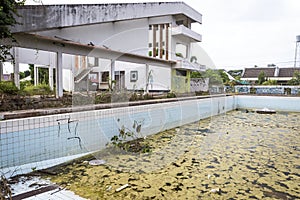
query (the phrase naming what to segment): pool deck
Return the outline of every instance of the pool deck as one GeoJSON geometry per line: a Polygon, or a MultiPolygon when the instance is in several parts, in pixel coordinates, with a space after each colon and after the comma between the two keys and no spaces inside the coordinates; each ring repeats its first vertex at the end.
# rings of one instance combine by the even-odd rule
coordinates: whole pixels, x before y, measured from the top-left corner
{"type": "Polygon", "coordinates": [[[106,103],[102,104],[86,105],[78,106],[63,108],[52,108],[38,109],[24,110],[20,110],[5,112],[0,112],[0,119],[3,120],[15,119],[31,117],[50,115],[77,112],[87,111],[94,110],[108,109],[122,107],[135,106],[151,104],[165,103],[170,102],[183,101],[199,99],[203,99],[217,97],[232,96],[228,94],[220,94],[218,95],[208,95],[202,96],[180,97],[176,98],[156,99],[146,100],[136,101],[122,102],[106,103]]]}
{"type": "Polygon", "coordinates": [[[60,187],[59,186],[52,183],[48,180],[42,179],[38,177],[25,178],[19,177],[23,180],[11,185],[11,187],[13,194],[12,199],[15,200],[46,200],[44,199],[52,200],[85,200],[85,199],[77,195],[73,192],[60,187]]]}

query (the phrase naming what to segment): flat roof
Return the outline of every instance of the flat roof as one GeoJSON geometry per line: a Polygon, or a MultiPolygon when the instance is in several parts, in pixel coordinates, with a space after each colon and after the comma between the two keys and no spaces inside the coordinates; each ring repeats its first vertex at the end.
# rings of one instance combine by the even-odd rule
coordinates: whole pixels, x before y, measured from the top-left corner
{"type": "Polygon", "coordinates": [[[183,2],[148,2],[146,3],[126,3],[104,4],[75,4],[53,5],[26,5],[17,7],[17,11],[20,16],[17,20],[21,24],[12,27],[12,32],[21,32],[38,31],[74,26],[80,26],[84,25],[119,21],[153,17],[166,16],[184,15],[194,22],[202,23],[202,15],[191,7],[183,2]]]}

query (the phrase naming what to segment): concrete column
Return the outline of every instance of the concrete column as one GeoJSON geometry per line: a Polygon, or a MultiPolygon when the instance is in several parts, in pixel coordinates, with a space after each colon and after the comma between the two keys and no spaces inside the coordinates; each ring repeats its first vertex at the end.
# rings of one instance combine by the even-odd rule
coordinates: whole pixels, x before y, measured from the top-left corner
{"type": "Polygon", "coordinates": [[[113,90],[113,86],[115,79],[115,60],[111,60],[110,76],[110,84],[113,90]]]}
{"type": "Polygon", "coordinates": [[[52,91],[54,90],[54,78],[53,69],[55,68],[56,64],[56,55],[54,53],[50,53],[50,57],[49,64],[50,62],[49,69],[49,86],[52,91]]]}
{"type": "Polygon", "coordinates": [[[14,82],[17,88],[20,88],[20,83],[19,68],[19,50],[16,46],[13,51],[14,55],[14,57],[15,61],[13,67],[14,65],[14,82]]]}
{"type": "Polygon", "coordinates": [[[49,82],[48,83],[51,90],[52,92],[54,88],[53,73],[53,67],[51,66],[50,65],[48,69],[49,71],[49,82]]]}
{"type": "Polygon", "coordinates": [[[40,71],[37,69],[39,68],[34,65],[34,84],[35,86],[38,85],[39,81],[39,75],[38,71],[40,71]]]}
{"type": "Polygon", "coordinates": [[[169,58],[169,54],[168,56],[169,52],[169,24],[166,24],[165,29],[166,27],[166,35],[165,42],[166,40],[165,44],[166,48],[165,53],[165,57],[167,61],[169,58]]]}
{"type": "Polygon", "coordinates": [[[146,85],[145,92],[148,93],[149,93],[149,64],[146,64],[146,77],[145,75],[146,79],[146,85]]]}
{"type": "Polygon", "coordinates": [[[159,58],[162,59],[163,57],[163,30],[164,26],[162,23],[159,27],[159,58]]]}
{"type": "Polygon", "coordinates": [[[152,27],[153,35],[153,43],[152,41],[153,45],[153,51],[152,49],[153,52],[152,54],[153,56],[154,57],[158,56],[156,54],[156,46],[157,48],[156,43],[156,35],[157,25],[153,25],[152,27]]]}
{"type": "Polygon", "coordinates": [[[57,53],[56,66],[56,97],[58,98],[63,96],[63,74],[62,57],[62,52],[57,52],[56,55],[57,53]]]}
{"type": "Polygon", "coordinates": [[[0,60],[0,81],[3,81],[3,64],[0,60]]]}

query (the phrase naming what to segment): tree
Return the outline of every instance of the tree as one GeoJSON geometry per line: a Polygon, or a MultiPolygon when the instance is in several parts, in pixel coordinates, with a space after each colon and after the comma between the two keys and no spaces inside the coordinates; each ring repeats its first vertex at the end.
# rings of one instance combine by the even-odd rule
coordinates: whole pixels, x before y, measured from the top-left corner
{"type": "Polygon", "coordinates": [[[22,5],[24,5],[25,1],[26,0],[1,0],[0,9],[0,42],[1,40],[0,47],[0,62],[2,62],[6,61],[10,59],[14,60],[13,55],[11,55],[10,50],[12,47],[11,42],[3,42],[6,40],[12,41],[14,42],[15,40],[12,33],[11,32],[10,28],[15,25],[20,23],[17,22],[15,17],[18,16],[17,10],[17,6],[22,5]]]}
{"type": "Polygon", "coordinates": [[[264,71],[261,71],[258,76],[258,83],[259,85],[263,84],[266,80],[266,77],[264,71]]]}
{"type": "Polygon", "coordinates": [[[300,85],[300,71],[295,71],[293,75],[293,78],[292,79],[288,81],[288,85],[300,85]]]}
{"type": "Polygon", "coordinates": [[[277,81],[275,80],[268,80],[264,82],[263,81],[262,85],[277,85],[277,81]]]}

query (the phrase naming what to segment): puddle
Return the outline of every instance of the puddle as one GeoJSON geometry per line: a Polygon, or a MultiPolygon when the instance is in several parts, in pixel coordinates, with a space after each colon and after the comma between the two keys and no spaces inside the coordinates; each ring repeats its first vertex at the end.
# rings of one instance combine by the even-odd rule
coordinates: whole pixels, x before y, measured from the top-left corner
{"type": "Polygon", "coordinates": [[[93,159],[100,159],[105,161],[105,165],[93,166],[82,160],[60,168],[53,169],[58,175],[49,177],[55,182],[73,191],[80,196],[91,199],[253,199],[271,198],[286,199],[296,199],[300,197],[300,171],[299,167],[300,147],[300,123],[300,113],[291,113],[264,115],[237,111],[210,118],[194,123],[151,136],[147,138],[152,149],[152,153],[140,154],[123,152],[110,148],[95,154],[93,159]]]}

